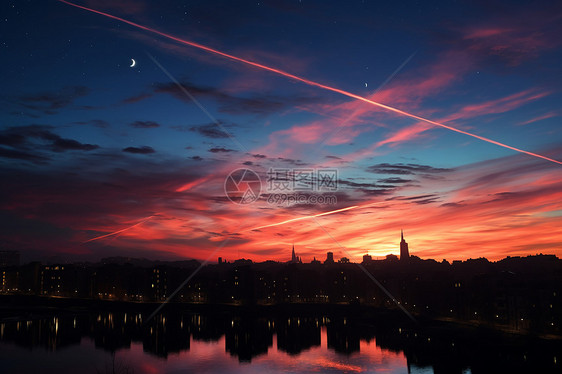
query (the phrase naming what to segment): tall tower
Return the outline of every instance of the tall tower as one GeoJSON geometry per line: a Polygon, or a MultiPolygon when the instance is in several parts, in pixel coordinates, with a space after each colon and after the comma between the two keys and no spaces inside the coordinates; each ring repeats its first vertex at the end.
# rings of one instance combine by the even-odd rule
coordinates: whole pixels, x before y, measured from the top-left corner
{"type": "Polygon", "coordinates": [[[292,254],[291,263],[302,263],[302,261],[300,257],[296,255],[294,247],[294,245],[293,243],[292,254]]]}
{"type": "Polygon", "coordinates": [[[401,234],[400,251],[400,261],[403,262],[407,261],[409,258],[409,254],[408,243],[404,240],[403,231],[404,230],[401,230],[401,234]]]}

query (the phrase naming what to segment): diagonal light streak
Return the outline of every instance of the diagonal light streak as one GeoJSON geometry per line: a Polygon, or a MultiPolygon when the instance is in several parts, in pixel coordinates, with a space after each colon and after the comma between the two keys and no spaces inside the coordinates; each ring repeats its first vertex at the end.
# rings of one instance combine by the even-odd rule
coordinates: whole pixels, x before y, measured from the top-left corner
{"type": "Polygon", "coordinates": [[[197,99],[166,69],[153,57],[150,53],[146,52],[148,56],[164,73],[190,100],[194,102],[199,109],[216,125],[230,138],[241,151],[248,153],[249,151],[219,122],[197,99]]]}
{"type": "MultiPolygon", "coordinates": [[[[416,55],[417,51],[415,51],[392,72],[375,90],[371,95],[372,97],[376,94],[398,74],[409,62],[412,58],[416,55]]],[[[358,110],[357,109],[352,113],[335,128],[333,132],[329,134],[322,140],[320,144],[320,148],[324,146],[326,142],[337,135],[341,130],[355,115],[358,110]]]]}
{"type": "Polygon", "coordinates": [[[338,209],[334,210],[306,216],[294,218],[279,222],[261,226],[248,229],[245,231],[251,231],[260,229],[265,228],[278,226],[298,221],[310,219],[314,219],[314,218],[338,213],[343,212],[350,210],[356,209],[360,209],[372,206],[379,205],[385,203],[382,201],[374,201],[376,202],[371,202],[360,205],[356,205],[338,209]]]}
{"type": "Polygon", "coordinates": [[[186,45],[236,61],[264,70],[269,71],[306,84],[343,95],[354,99],[359,100],[393,113],[428,123],[435,126],[440,127],[490,143],[508,149],[562,165],[562,162],[539,154],[523,150],[488,138],[455,128],[439,122],[419,116],[391,106],[380,103],[344,90],[333,87],[304,78],[295,75],[276,68],[271,67],[226,53],[198,43],[192,42],[122,18],[98,10],[75,4],[65,0],[57,0],[63,3],[125,23],[137,28],[141,29],[177,42],[186,45]]]}
{"type": "Polygon", "coordinates": [[[103,235],[96,237],[90,239],[82,242],[83,243],[85,243],[101,239],[115,235],[117,235],[123,232],[131,229],[142,224],[151,219],[156,216],[155,215],[151,215],[153,216],[148,217],[137,223],[133,225],[117,231],[103,235]]]}
{"type": "MultiPolygon", "coordinates": [[[[417,321],[401,304],[372,274],[360,263],[356,263],[357,266],[377,285],[396,305],[413,321],[417,323],[417,321]]],[[[350,258],[354,256],[348,252],[346,248],[341,245],[318,221],[315,216],[313,218],[314,222],[343,250],[350,258]]]]}
{"type": "Polygon", "coordinates": [[[252,228],[247,230],[248,231],[258,230],[259,229],[271,227],[283,225],[285,224],[302,220],[311,219],[322,216],[334,214],[362,207],[363,206],[352,206],[348,207],[330,211],[302,217],[299,217],[271,224],[261,226],[252,228]]]}
{"type": "MultiPolygon", "coordinates": [[[[236,233],[236,229],[233,233],[223,240],[220,244],[184,281],[173,291],[167,299],[163,302],[150,314],[145,323],[147,323],[168,303],[201,269],[207,265],[210,260],[214,257],[216,253],[224,247],[236,233]]],[[[241,226],[243,222],[241,222],[237,229],[241,226]]]]}

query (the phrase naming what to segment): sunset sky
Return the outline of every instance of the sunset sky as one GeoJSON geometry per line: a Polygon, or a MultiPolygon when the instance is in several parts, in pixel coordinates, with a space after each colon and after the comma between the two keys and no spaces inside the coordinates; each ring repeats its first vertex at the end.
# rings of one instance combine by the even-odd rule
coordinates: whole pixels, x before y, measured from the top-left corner
{"type": "Polygon", "coordinates": [[[305,262],[326,257],[327,250],[359,262],[366,252],[377,258],[398,252],[401,228],[414,256],[451,260],[483,257],[491,259],[540,253],[562,255],[562,10],[560,1],[524,2],[478,2],[270,1],[75,0],[85,10],[57,0],[2,1],[0,49],[2,91],[0,95],[0,249],[20,249],[24,261],[56,257],[62,261],[95,260],[112,255],[156,259],[211,258],[289,261],[292,244],[305,262]],[[268,170],[337,170],[337,190],[305,192],[306,197],[333,196],[337,201],[286,205],[269,201],[268,170]],[[225,181],[231,172],[242,167],[255,172],[261,178],[261,197],[253,203],[235,204],[225,195],[225,181]]]}

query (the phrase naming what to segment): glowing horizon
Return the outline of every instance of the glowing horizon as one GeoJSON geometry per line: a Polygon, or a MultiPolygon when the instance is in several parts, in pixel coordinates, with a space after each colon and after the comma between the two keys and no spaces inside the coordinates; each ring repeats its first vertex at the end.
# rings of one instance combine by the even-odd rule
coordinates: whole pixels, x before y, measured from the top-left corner
{"type": "Polygon", "coordinates": [[[400,10],[391,4],[325,2],[320,6],[304,2],[281,6],[277,3],[207,2],[170,6],[143,0],[62,0],[35,4],[13,4],[7,18],[6,61],[0,146],[2,244],[4,248],[20,250],[24,260],[94,261],[109,256],[205,260],[213,253],[226,259],[289,260],[292,243],[303,260],[324,259],[327,251],[359,263],[366,252],[378,258],[399,253],[399,232],[403,228],[413,256],[453,260],[482,257],[493,260],[544,253],[562,256],[562,178],[559,167],[562,157],[561,96],[558,58],[562,51],[556,6],[537,8],[517,3],[508,14],[473,3],[440,8],[421,17],[416,7],[400,10]],[[261,196],[249,205],[230,202],[228,174],[243,168],[252,170],[261,180],[261,196]],[[290,179],[289,199],[269,178],[274,170],[288,170],[293,175],[312,175],[303,183],[290,179]],[[337,185],[321,189],[319,169],[336,173],[337,185]],[[393,22],[398,11],[403,22],[393,22]]]}

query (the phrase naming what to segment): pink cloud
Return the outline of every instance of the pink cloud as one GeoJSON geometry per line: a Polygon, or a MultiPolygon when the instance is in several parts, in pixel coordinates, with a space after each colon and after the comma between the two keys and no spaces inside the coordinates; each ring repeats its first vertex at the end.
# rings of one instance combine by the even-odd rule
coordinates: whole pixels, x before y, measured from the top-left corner
{"type": "Polygon", "coordinates": [[[310,207],[280,207],[260,201],[249,205],[237,205],[227,201],[222,190],[222,175],[232,164],[209,169],[209,180],[193,189],[176,192],[171,187],[181,185],[181,174],[168,178],[142,178],[143,183],[116,175],[104,185],[91,185],[92,189],[78,188],[81,184],[74,180],[67,180],[68,189],[62,192],[52,188],[48,179],[40,186],[11,191],[10,201],[26,205],[14,207],[38,219],[63,228],[75,234],[63,239],[41,240],[46,249],[64,248],[65,253],[94,253],[99,246],[109,246],[117,249],[134,247],[138,256],[156,250],[163,254],[192,258],[205,259],[233,233],[227,244],[216,254],[226,258],[249,257],[258,261],[269,259],[288,260],[292,242],[307,261],[315,258],[324,258],[327,250],[333,251],[337,257],[346,256],[358,262],[367,251],[375,256],[398,253],[399,228],[404,228],[413,253],[419,256],[454,259],[482,256],[495,259],[510,255],[531,254],[536,247],[543,252],[562,254],[562,237],[558,231],[559,218],[556,214],[562,210],[562,177],[551,163],[521,155],[507,157],[439,172],[436,179],[416,174],[407,177],[416,181],[386,195],[374,198],[355,190],[344,191],[357,199],[353,202],[341,200],[337,206],[313,207],[317,213],[355,205],[360,207],[330,215],[320,215],[315,219],[300,220],[249,231],[253,227],[270,225],[311,214],[310,207]],[[110,237],[84,244],[80,243],[94,236],[118,231],[132,227],[110,237]],[[137,225],[139,219],[158,212],[152,219],[137,225]],[[331,238],[335,238],[347,250],[343,250],[331,238]],[[51,203],[58,207],[56,211],[49,209],[51,203]],[[318,223],[331,234],[327,235],[318,223]],[[119,184],[125,189],[115,189],[119,184]]]}
{"type": "Polygon", "coordinates": [[[524,13],[513,13],[490,21],[484,21],[478,25],[472,25],[460,30],[462,37],[466,43],[466,47],[472,52],[481,55],[488,55],[497,56],[503,59],[511,66],[519,65],[524,61],[538,56],[540,52],[553,48],[561,44],[559,36],[561,31],[560,22],[560,14],[558,9],[549,9],[549,6],[535,8],[524,13]]]}
{"type": "Polygon", "coordinates": [[[538,90],[530,89],[500,98],[475,104],[466,105],[459,109],[454,113],[440,120],[443,122],[448,122],[460,119],[469,119],[485,115],[503,113],[511,111],[529,103],[544,97],[551,93],[546,91],[540,92],[536,92],[538,90]]]}
{"type": "MultiPolygon", "coordinates": [[[[282,130],[272,133],[269,138],[273,142],[261,149],[273,153],[280,149],[299,149],[293,145],[297,143],[312,144],[322,141],[330,145],[344,144],[350,142],[359,135],[372,130],[373,126],[386,127],[383,119],[394,118],[396,114],[390,114],[361,101],[353,100],[335,104],[320,104],[316,107],[309,110],[322,112],[337,120],[329,119],[317,120],[301,125],[296,125],[287,130],[282,130]]],[[[418,69],[403,76],[378,92],[367,96],[368,99],[411,111],[415,109],[421,114],[429,114],[429,111],[420,109],[421,102],[431,96],[440,93],[461,77],[463,73],[469,69],[470,65],[463,52],[447,52],[432,66],[418,69]]],[[[392,134],[391,137],[401,135],[392,134]]],[[[388,143],[395,142],[390,139],[388,143]]],[[[412,129],[408,132],[416,131],[412,129]]],[[[361,153],[365,153],[365,149],[361,153]]]]}
{"type": "MultiPolygon", "coordinates": [[[[465,121],[474,118],[486,115],[503,113],[514,110],[533,101],[540,99],[550,94],[550,92],[538,92],[535,90],[527,90],[504,97],[476,104],[465,105],[453,113],[440,119],[437,119],[438,122],[445,123],[461,120],[465,121]]],[[[394,146],[417,139],[426,131],[436,127],[423,122],[419,122],[390,133],[382,140],[367,148],[346,156],[346,159],[353,160],[369,155],[371,152],[384,145],[390,144],[394,146]]]]}
{"type": "Polygon", "coordinates": [[[544,114],[530,119],[522,122],[518,123],[518,125],[527,125],[536,122],[541,121],[545,119],[551,118],[559,116],[560,115],[556,112],[549,112],[544,114]]]}

